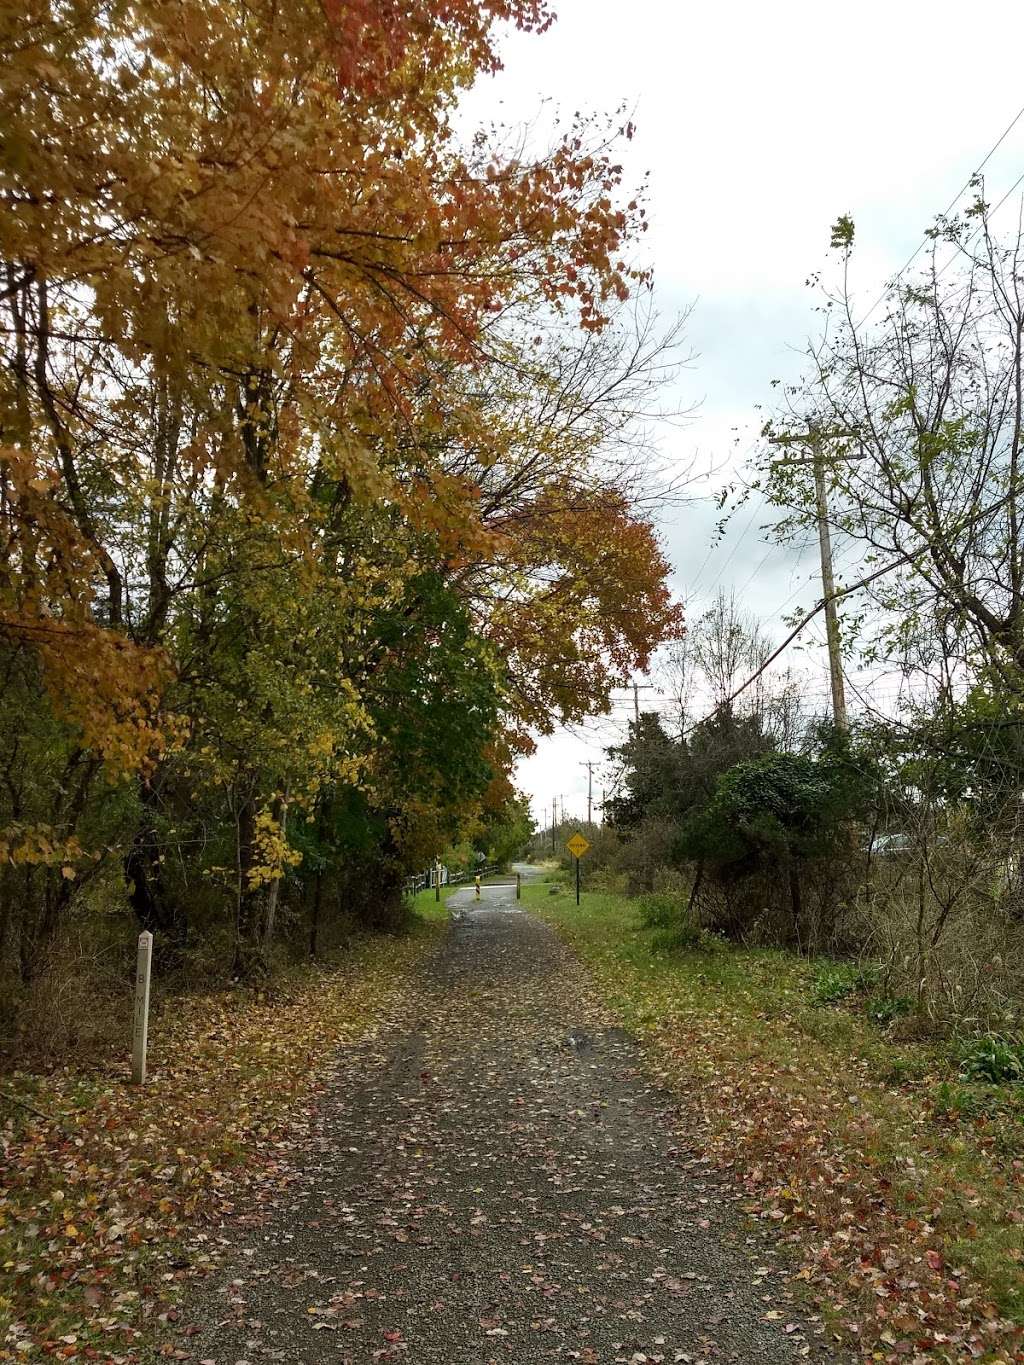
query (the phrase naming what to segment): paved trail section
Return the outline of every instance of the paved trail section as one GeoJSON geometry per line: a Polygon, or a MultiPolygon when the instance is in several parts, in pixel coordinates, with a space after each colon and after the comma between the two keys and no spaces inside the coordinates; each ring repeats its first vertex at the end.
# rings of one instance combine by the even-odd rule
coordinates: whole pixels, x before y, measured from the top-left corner
{"type": "Polygon", "coordinates": [[[470,889],[452,898],[453,926],[404,1010],[373,1043],[347,1055],[332,1084],[300,1177],[282,1191],[277,1204],[240,1218],[218,1281],[201,1288],[185,1316],[200,1332],[180,1339],[190,1358],[218,1365],[390,1361],[532,1365],[542,1362],[787,1362],[826,1356],[820,1323],[802,1321],[785,1294],[787,1261],[736,1207],[736,1198],[680,1140],[674,1103],[647,1078],[637,1045],[610,1024],[580,964],[549,928],[518,909],[512,888],[485,887],[478,906],[470,889]]]}

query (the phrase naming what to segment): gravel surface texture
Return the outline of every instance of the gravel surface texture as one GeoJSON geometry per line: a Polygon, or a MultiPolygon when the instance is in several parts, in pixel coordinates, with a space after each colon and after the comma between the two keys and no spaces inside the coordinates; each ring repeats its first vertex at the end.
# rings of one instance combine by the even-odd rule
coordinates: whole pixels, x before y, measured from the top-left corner
{"type": "Polygon", "coordinates": [[[188,1358],[218,1365],[390,1361],[531,1365],[541,1362],[786,1362],[827,1357],[820,1322],[801,1316],[788,1295],[786,1252],[739,1212],[736,1191],[717,1179],[681,1136],[677,1105],[645,1075],[642,1053],[609,1019],[579,962],[548,927],[518,910],[513,889],[487,887],[478,906],[470,889],[452,898],[452,927],[398,1017],[372,1043],[346,1053],[325,1101],[301,1171],[276,1199],[224,1231],[230,1247],[216,1281],[198,1288],[185,1314],[188,1358]]]}

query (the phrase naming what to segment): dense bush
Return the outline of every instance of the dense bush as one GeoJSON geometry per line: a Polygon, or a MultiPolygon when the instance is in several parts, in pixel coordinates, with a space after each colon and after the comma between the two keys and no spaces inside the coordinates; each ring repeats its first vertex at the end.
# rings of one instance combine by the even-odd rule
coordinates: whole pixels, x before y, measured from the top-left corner
{"type": "Polygon", "coordinates": [[[588,876],[631,892],[668,894],[643,905],[653,923],[688,911],[702,927],[739,942],[792,947],[876,964],[867,975],[859,966],[824,966],[814,991],[821,1004],[859,993],[866,1012],[885,1028],[912,1012],[915,1028],[1007,1033],[1024,1023],[1024,862],[1017,774],[1022,760],[1014,716],[977,692],[945,713],[920,715],[912,726],[863,725],[848,740],[815,723],[803,728],[799,750],[765,749],[765,733],[750,722],[729,732],[726,716],[716,720],[717,753],[736,752],[722,737],[742,738],[753,752],[715,772],[700,729],[672,740],[657,716],[647,715],[615,755],[624,764],[623,795],[611,809],[618,822],[604,830],[588,864],[588,876]],[[701,786],[692,767],[699,749],[703,765],[701,786]]]}
{"type": "Polygon", "coordinates": [[[870,770],[854,762],[845,747],[833,741],[816,756],[774,752],[735,765],[719,778],[712,798],[683,822],[678,843],[679,853],[696,867],[694,876],[716,884],[725,905],[714,926],[738,938],[759,935],[807,949],[844,946],[845,929],[839,920],[852,880],[852,829],[870,790],[870,770]]]}

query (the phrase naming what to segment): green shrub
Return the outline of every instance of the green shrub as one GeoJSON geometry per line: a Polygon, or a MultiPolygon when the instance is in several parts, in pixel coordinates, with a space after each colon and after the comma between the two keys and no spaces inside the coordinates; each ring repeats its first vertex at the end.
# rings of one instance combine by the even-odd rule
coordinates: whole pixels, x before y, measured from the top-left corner
{"type": "Polygon", "coordinates": [[[855,993],[858,988],[855,968],[847,966],[832,964],[818,968],[812,990],[812,998],[816,1004],[825,1005],[837,1003],[855,993]]]}
{"type": "Polygon", "coordinates": [[[656,953],[687,952],[719,945],[720,941],[705,933],[691,916],[686,916],[682,921],[660,931],[652,939],[652,951],[656,953]]]}
{"type": "Polygon", "coordinates": [[[901,996],[895,997],[879,993],[871,996],[867,1003],[867,1014],[875,1022],[884,1026],[892,1023],[897,1019],[910,1013],[913,1008],[913,1002],[909,997],[901,996]]]}
{"type": "Polygon", "coordinates": [[[677,895],[669,893],[651,893],[638,898],[638,907],[641,925],[645,928],[668,929],[678,927],[686,919],[686,905],[683,899],[677,895]]]}
{"type": "Polygon", "coordinates": [[[999,1084],[1011,1083],[1018,1084],[1024,1081],[1024,1040],[1019,1036],[1003,1036],[991,1034],[971,1040],[962,1051],[959,1073],[964,1080],[999,1084]]]}

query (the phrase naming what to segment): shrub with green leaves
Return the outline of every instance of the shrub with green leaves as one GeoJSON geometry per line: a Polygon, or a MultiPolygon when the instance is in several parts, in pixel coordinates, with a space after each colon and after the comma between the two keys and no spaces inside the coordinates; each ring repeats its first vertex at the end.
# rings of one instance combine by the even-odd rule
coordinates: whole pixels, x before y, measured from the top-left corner
{"type": "Polygon", "coordinates": [[[654,893],[641,896],[637,901],[641,925],[645,928],[667,929],[680,923],[686,915],[686,902],[678,896],[668,893],[654,893]]]}
{"type": "Polygon", "coordinates": [[[1024,1039],[1020,1035],[1004,1036],[990,1034],[971,1040],[962,1051],[959,1073],[964,1080],[994,1084],[1019,1083],[1024,1082],[1024,1039]]]}
{"type": "Polygon", "coordinates": [[[722,926],[732,937],[744,938],[756,924],[772,920],[771,938],[810,950],[836,941],[835,918],[845,901],[837,892],[852,849],[854,825],[873,789],[874,773],[869,761],[852,753],[847,738],[833,734],[819,755],[772,752],[737,764],[719,777],[711,800],[688,815],[679,832],[678,858],[696,863],[727,899],[731,908],[722,926]],[[829,894],[812,894],[814,869],[831,868],[829,894]]]}
{"type": "Polygon", "coordinates": [[[652,940],[652,951],[657,952],[684,952],[698,950],[709,951],[720,945],[721,941],[703,931],[692,916],[688,916],[657,933],[652,940]]]}
{"type": "Polygon", "coordinates": [[[835,1004],[855,993],[858,988],[856,969],[850,966],[830,964],[819,968],[813,985],[812,996],[815,1003],[821,1005],[835,1004]]]}
{"type": "Polygon", "coordinates": [[[871,996],[867,1003],[867,1014],[875,1023],[885,1026],[892,1023],[897,1019],[907,1015],[913,1010],[913,1002],[909,997],[901,996],[892,996],[880,993],[871,996]]]}

